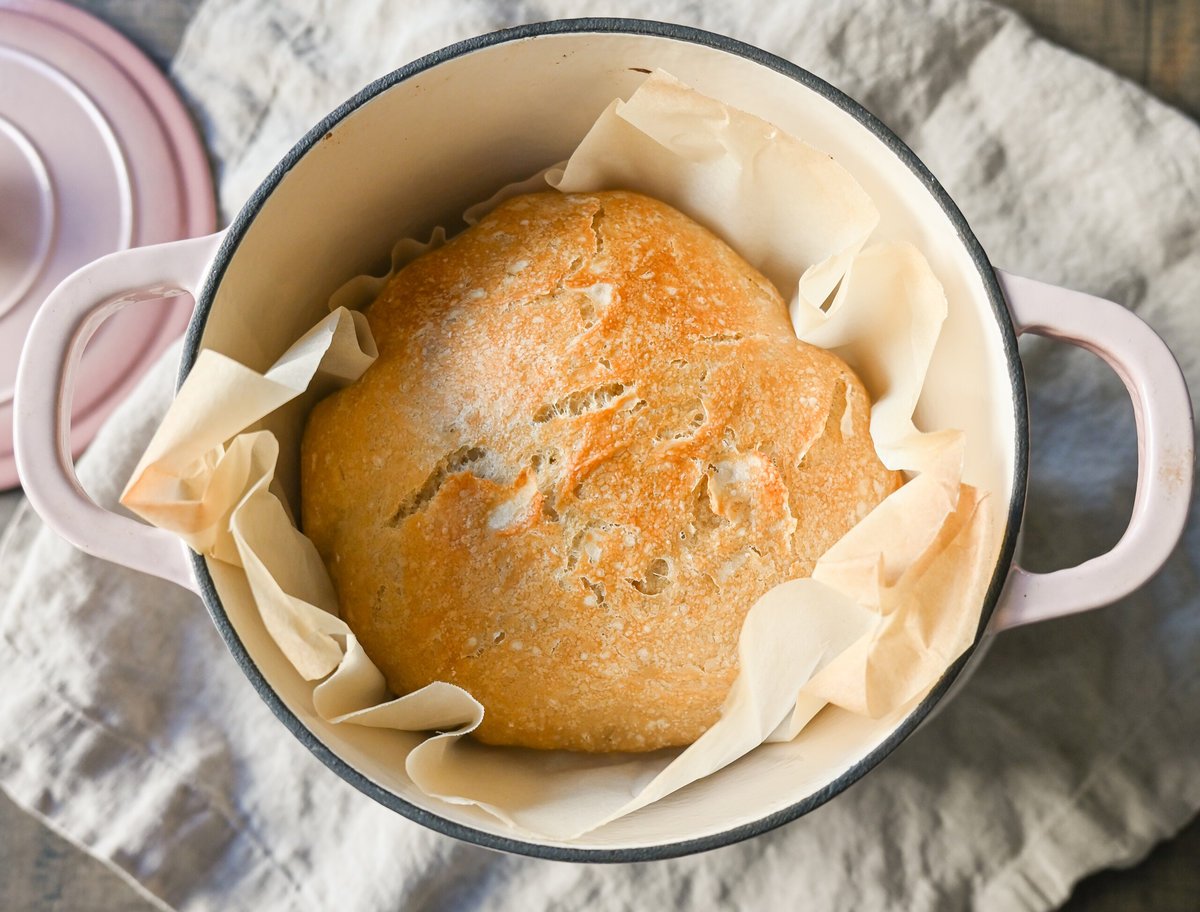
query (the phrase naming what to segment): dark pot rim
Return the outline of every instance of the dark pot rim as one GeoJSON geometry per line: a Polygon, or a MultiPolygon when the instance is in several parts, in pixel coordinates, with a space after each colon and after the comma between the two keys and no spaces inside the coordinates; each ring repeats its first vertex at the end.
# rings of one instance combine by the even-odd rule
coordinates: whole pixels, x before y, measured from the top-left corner
{"type": "Polygon", "coordinates": [[[1025,500],[1028,459],[1028,425],[1025,383],[1013,324],[990,262],[956,205],[919,158],[882,122],[846,94],[797,65],[740,41],[691,27],[649,20],[617,18],[582,18],[527,24],[475,37],[434,52],[375,81],[326,116],[287,153],[236,216],[223,239],[199,297],[185,337],[178,383],[182,384],[198,356],[200,340],[219,285],[232,256],[270,194],[294,165],[328,132],[359,107],[394,86],[451,59],[498,44],[549,35],[581,33],[618,33],[651,36],[693,43],[740,56],[789,77],[831,101],[876,135],[915,175],[949,218],[980,275],[1001,335],[1011,385],[1016,436],[1013,485],[1004,537],[973,644],[947,671],[923,701],[877,748],[824,788],[793,805],[750,823],[698,838],[650,846],[615,849],[590,849],[541,844],[497,835],[443,818],[403,799],[374,782],[336,755],[288,709],[251,658],[226,614],[202,555],[190,555],[201,595],[227,647],[260,696],[292,734],[337,775],[384,806],[439,833],[488,848],[545,859],[575,862],[632,862],[658,860],[719,848],[763,833],[803,816],[845,790],[878,764],[911,734],[944,696],[977,649],[1001,593],[1012,561],[1025,500]]]}

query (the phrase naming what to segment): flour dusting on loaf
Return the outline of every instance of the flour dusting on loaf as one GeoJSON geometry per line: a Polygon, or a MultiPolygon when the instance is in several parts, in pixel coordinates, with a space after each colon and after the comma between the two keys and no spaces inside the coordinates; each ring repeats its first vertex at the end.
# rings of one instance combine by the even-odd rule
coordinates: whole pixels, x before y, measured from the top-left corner
{"type": "Polygon", "coordinates": [[[781,295],[716,236],[664,204],[630,192],[564,194],[552,191],[510,199],[474,227],[399,271],[366,312],[381,355],[360,380],[316,406],[302,445],[302,521],[332,574],[344,617],[398,695],[438,680],[460,684],[486,707],[477,737],[489,743],[591,751],[640,751],[689,744],[713,724],[738,670],[737,642],[744,615],[758,598],[779,582],[809,575],[817,558],[902,481],[878,461],[869,433],[869,401],[858,379],[839,358],[795,339],[781,295]]]}

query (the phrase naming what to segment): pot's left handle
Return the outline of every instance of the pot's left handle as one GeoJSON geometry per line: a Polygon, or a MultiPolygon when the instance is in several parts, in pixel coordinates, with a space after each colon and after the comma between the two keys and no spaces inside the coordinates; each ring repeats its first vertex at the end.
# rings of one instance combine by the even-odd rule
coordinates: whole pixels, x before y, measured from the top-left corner
{"type": "Polygon", "coordinates": [[[91,555],[195,589],[182,541],[170,533],[100,507],[85,492],[77,479],[70,447],[70,428],[75,374],[84,347],[107,318],[134,302],[194,295],[224,234],[218,234],[116,252],[89,264],[67,277],[45,300],[30,326],[18,366],[14,399],[14,450],[19,478],[32,506],[48,525],[69,542],[91,555]]]}

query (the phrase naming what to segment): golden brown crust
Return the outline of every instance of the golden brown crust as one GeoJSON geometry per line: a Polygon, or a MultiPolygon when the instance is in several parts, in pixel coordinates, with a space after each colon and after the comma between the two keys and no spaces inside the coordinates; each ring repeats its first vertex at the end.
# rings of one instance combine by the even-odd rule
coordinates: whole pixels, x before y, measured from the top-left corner
{"type": "Polygon", "coordinates": [[[461,685],[481,701],[487,712],[476,736],[490,743],[595,751],[639,751],[691,743],[714,722],[737,671],[737,641],[745,612],[773,584],[810,573],[816,558],[900,483],[878,460],[868,433],[869,402],[858,380],[839,358],[795,340],[782,298],[768,282],[712,234],[662,203],[631,193],[564,194],[548,192],[511,199],[474,227],[398,272],[367,312],[381,356],[357,383],[317,405],[306,429],[302,453],[303,526],[330,568],[345,618],[398,694],[440,679],[461,685]]]}

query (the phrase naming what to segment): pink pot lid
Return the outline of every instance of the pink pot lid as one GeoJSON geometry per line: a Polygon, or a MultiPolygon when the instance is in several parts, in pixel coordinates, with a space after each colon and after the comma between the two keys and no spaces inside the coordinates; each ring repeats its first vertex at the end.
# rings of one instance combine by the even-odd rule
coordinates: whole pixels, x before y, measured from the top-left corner
{"type": "MultiPolygon", "coordinates": [[[[0,490],[18,485],[12,446],[12,396],[18,359],[27,330],[41,302],[71,271],[114,251],[209,233],[215,229],[216,216],[213,186],[205,151],[184,105],[159,69],[123,36],[90,15],[57,0],[0,0],[0,227],[0,490]]],[[[105,323],[88,345],[78,373],[72,419],[72,451],[77,456],[142,374],[187,325],[191,310],[174,303],[151,303],[125,309],[105,323]]]]}

